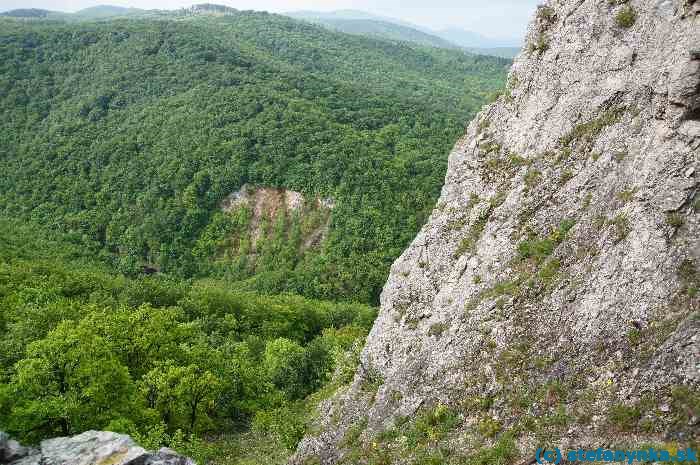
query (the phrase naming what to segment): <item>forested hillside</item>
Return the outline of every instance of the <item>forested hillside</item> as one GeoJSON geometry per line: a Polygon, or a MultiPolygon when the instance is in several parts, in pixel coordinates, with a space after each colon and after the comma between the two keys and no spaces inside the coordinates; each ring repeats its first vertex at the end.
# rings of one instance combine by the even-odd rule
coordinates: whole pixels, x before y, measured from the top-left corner
{"type": "Polygon", "coordinates": [[[236,289],[274,293],[290,291],[310,297],[376,303],[391,262],[409,242],[432,209],[445,173],[447,152],[465,124],[490,94],[503,86],[508,60],[467,55],[460,52],[407,45],[337,33],[281,16],[232,10],[225,16],[216,17],[191,11],[153,18],[71,23],[0,19],[0,211],[5,216],[32,220],[67,234],[127,275],[135,276],[144,269],[187,277],[216,276],[235,284],[236,289]],[[294,218],[284,218],[268,226],[257,249],[268,251],[243,263],[222,253],[226,240],[246,226],[221,210],[221,200],[244,185],[291,189],[312,197],[332,199],[335,204],[324,243],[301,253],[294,246],[294,218]]]}
{"type": "Polygon", "coordinates": [[[168,445],[211,463],[243,464],[253,449],[260,463],[278,463],[286,457],[302,435],[315,404],[352,376],[365,336],[376,314],[373,308],[358,304],[336,304],[287,295],[271,297],[232,291],[216,280],[189,282],[163,276],[131,279],[120,276],[89,258],[94,253],[38,227],[0,219],[0,423],[0,428],[32,444],[47,437],[72,435],[95,428],[131,434],[150,449],[168,445]],[[334,371],[333,384],[328,384],[334,371]]]}

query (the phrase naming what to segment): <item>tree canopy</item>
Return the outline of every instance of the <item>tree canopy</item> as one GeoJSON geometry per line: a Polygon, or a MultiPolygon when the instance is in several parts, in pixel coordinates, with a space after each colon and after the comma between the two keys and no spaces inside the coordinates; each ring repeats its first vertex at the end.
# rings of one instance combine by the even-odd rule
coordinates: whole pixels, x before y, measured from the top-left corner
{"type": "Polygon", "coordinates": [[[316,298],[351,300],[376,303],[390,265],[423,224],[433,206],[443,180],[448,152],[466,122],[503,82],[508,60],[343,34],[281,16],[252,12],[235,12],[224,17],[186,16],[73,23],[0,19],[0,212],[45,224],[79,237],[86,244],[96,245],[102,257],[124,273],[136,274],[144,266],[185,277],[213,275],[239,282],[238,288],[273,293],[289,291],[316,298]],[[292,189],[308,196],[335,199],[328,232],[321,246],[303,250],[293,246],[295,219],[288,219],[281,229],[262,236],[264,255],[241,263],[238,255],[222,261],[221,243],[244,227],[220,211],[221,200],[245,184],[292,189]]]}

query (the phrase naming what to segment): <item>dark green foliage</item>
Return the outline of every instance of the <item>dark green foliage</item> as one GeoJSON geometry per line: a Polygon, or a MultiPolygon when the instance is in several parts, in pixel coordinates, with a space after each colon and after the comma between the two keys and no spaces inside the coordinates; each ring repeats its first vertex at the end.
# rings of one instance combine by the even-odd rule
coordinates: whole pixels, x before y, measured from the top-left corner
{"type": "Polygon", "coordinates": [[[696,296],[700,287],[700,274],[697,270],[695,263],[689,259],[685,259],[681,264],[678,271],[679,276],[684,289],[688,296],[692,298],[696,296]]]}
{"type": "Polygon", "coordinates": [[[630,28],[636,22],[637,14],[633,7],[630,5],[626,5],[615,15],[615,20],[618,26],[625,28],[630,28]]]}
{"type": "Polygon", "coordinates": [[[671,393],[673,411],[672,416],[674,427],[680,430],[694,426],[692,423],[692,418],[696,418],[700,413],[700,392],[697,388],[681,385],[673,387],[671,393]]]}
{"type": "Polygon", "coordinates": [[[637,424],[641,417],[641,412],[637,406],[629,406],[622,404],[617,404],[610,407],[609,417],[608,417],[610,425],[614,428],[621,431],[631,431],[635,429],[637,424]]]}
{"type": "Polygon", "coordinates": [[[507,60],[341,34],[281,16],[231,10],[228,15],[70,23],[0,19],[0,213],[33,220],[69,234],[130,276],[146,267],[187,277],[215,276],[238,282],[236,288],[275,293],[289,291],[316,298],[376,302],[390,265],[430,214],[443,180],[449,148],[487,96],[504,84],[507,60]],[[245,218],[220,214],[220,201],[245,184],[293,189],[309,196],[335,199],[325,243],[302,251],[295,230],[305,227],[302,219],[280,218],[280,228],[271,225],[257,246],[263,252],[254,260],[247,260],[250,241],[233,258],[225,254],[227,239],[248,240],[245,218]]]}

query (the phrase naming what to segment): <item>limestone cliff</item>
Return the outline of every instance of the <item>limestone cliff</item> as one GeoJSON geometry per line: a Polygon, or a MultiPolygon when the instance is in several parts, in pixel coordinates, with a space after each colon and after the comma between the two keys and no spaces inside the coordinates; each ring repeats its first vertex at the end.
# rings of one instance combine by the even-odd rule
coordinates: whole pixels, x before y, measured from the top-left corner
{"type": "Polygon", "coordinates": [[[691,0],[553,0],[540,7],[528,29],[527,45],[513,65],[505,94],[475,117],[451,154],[443,193],[427,224],[393,266],[381,298],[381,312],[369,336],[353,383],[323,404],[317,433],[304,439],[291,463],[445,463],[502,464],[530,458],[538,444],[591,447],[637,444],[698,444],[700,425],[700,298],[700,2],[691,0]]]}

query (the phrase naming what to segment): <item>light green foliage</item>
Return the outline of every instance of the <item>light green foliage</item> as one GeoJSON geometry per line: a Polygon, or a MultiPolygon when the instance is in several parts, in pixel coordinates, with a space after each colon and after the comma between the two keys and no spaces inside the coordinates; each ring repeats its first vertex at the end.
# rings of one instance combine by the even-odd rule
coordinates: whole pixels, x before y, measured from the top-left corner
{"type": "Polygon", "coordinates": [[[109,349],[105,341],[87,328],[75,328],[73,322],[65,321],[49,332],[45,338],[31,343],[26,349],[26,357],[18,362],[15,366],[7,388],[12,404],[9,417],[4,417],[2,426],[10,431],[21,432],[23,437],[30,441],[56,435],[69,435],[86,430],[103,428],[109,421],[132,415],[134,384],[126,368],[109,349]]]}
{"type": "Polygon", "coordinates": [[[288,450],[293,450],[302,438],[306,430],[306,426],[304,422],[306,413],[303,404],[297,403],[295,404],[286,404],[280,407],[269,410],[263,410],[256,413],[253,424],[253,430],[260,435],[266,435],[273,434],[280,438],[282,444],[288,450]]]}
{"type": "Polygon", "coordinates": [[[222,382],[209,371],[204,371],[196,365],[178,366],[169,360],[163,363],[157,363],[155,368],[145,374],[139,384],[147,403],[148,407],[157,411],[166,427],[172,431],[180,427],[191,433],[198,431],[198,421],[210,425],[211,421],[207,414],[207,408],[216,398],[222,382]]]}
{"type": "Polygon", "coordinates": [[[298,399],[315,390],[314,379],[310,377],[311,371],[307,365],[309,361],[305,349],[295,342],[284,338],[279,338],[267,343],[263,358],[263,364],[271,383],[284,392],[291,399],[298,399]]]}
{"type": "Polygon", "coordinates": [[[424,410],[416,419],[414,430],[408,436],[410,442],[419,443],[425,441],[439,441],[448,433],[457,426],[461,421],[458,415],[454,410],[443,404],[439,404],[433,408],[424,410]]]}
{"type": "Polygon", "coordinates": [[[471,396],[464,401],[464,407],[467,412],[471,412],[488,411],[492,406],[495,400],[493,396],[471,396]]]}
{"type": "Polygon", "coordinates": [[[513,461],[518,455],[518,450],[512,435],[506,433],[500,437],[493,447],[487,447],[479,449],[467,459],[466,465],[507,465],[513,461]]]}
{"type": "Polygon", "coordinates": [[[33,443],[47,437],[75,434],[88,429],[107,429],[127,433],[152,449],[166,444],[201,458],[248,453],[236,448],[256,441],[244,431],[252,422],[254,434],[269,435],[274,457],[288,455],[305,430],[309,414],[325,389],[336,389],[340,384],[329,384],[330,373],[338,366],[342,375],[336,383],[348,382],[355,368],[358,350],[377,312],[360,304],[334,304],[291,295],[269,296],[233,291],[217,281],[190,282],[164,276],[135,279],[120,277],[88,258],[93,252],[67,242],[52,240],[50,232],[2,220],[0,226],[0,429],[33,443]],[[211,447],[200,440],[214,431],[234,435],[230,445],[211,447]]]}
{"type": "Polygon", "coordinates": [[[567,169],[563,171],[560,177],[559,182],[560,186],[565,184],[574,177],[574,174],[572,170],[567,169]]]}
{"type": "Polygon", "coordinates": [[[561,265],[558,259],[554,258],[549,260],[542,266],[538,272],[538,276],[543,282],[548,283],[554,280],[556,277],[561,265]]]}
{"type": "Polygon", "coordinates": [[[588,209],[588,208],[591,204],[592,199],[592,195],[591,193],[587,193],[582,202],[582,206],[584,209],[588,209]]]}
{"type": "Polygon", "coordinates": [[[497,421],[488,417],[481,420],[478,424],[477,428],[480,434],[485,437],[490,438],[494,438],[502,429],[502,425],[497,421]]]}

